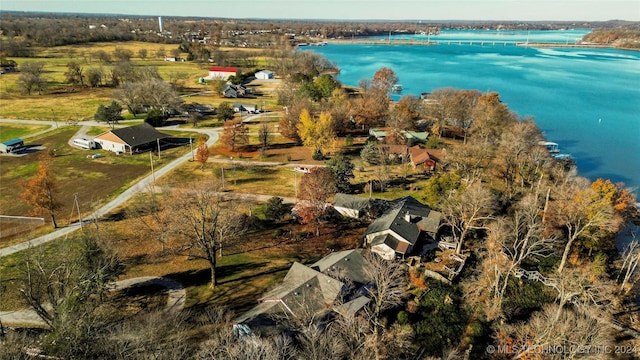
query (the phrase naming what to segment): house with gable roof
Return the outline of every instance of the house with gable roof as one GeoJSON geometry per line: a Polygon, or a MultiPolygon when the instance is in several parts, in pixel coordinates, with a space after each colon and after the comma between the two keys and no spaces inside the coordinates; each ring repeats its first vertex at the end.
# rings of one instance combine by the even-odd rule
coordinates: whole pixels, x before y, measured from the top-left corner
{"type": "Polygon", "coordinates": [[[412,252],[421,241],[435,241],[442,216],[440,212],[435,211],[410,196],[406,196],[392,202],[389,208],[385,213],[370,224],[366,231],[365,238],[365,243],[372,251],[387,260],[391,260],[398,256],[403,257],[412,252]]]}
{"type": "Polygon", "coordinates": [[[228,80],[230,76],[237,76],[239,69],[236,67],[228,67],[214,66],[209,69],[209,75],[204,79],[211,80],[228,80]]]}
{"type": "Polygon", "coordinates": [[[111,130],[94,137],[94,143],[99,144],[102,149],[118,153],[128,153],[132,154],[135,152],[144,151],[154,147],[159,140],[171,137],[170,135],[157,131],[154,127],[147,123],[143,123],[138,125],[111,130]]]}
{"type": "Polygon", "coordinates": [[[252,331],[267,332],[277,326],[280,320],[292,317],[297,318],[315,317],[319,319],[333,311],[335,305],[340,306],[340,311],[349,311],[355,313],[368,304],[369,300],[364,289],[371,281],[365,269],[366,261],[361,253],[362,249],[355,249],[332,253],[309,266],[294,262],[281,284],[264,294],[258,301],[258,305],[233,320],[234,328],[238,327],[252,331]]]}

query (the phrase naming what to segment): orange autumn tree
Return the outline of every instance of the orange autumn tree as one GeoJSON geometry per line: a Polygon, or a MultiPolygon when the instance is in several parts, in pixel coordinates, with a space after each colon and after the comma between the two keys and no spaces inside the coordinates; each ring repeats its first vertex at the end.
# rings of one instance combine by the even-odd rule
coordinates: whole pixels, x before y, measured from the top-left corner
{"type": "Polygon", "coordinates": [[[326,210],[329,197],[335,193],[336,189],[333,175],[330,169],[322,167],[315,167],[302,177],[299,187],[299,199],[295,207],[294,211],[300,218],[303,223],[307,224],[312,223],[315,227],[317,237],[319,234],[319,228],[326,210]]]}
{"type": "Polygon", "coordinates": [[[248,130],[245,124],[239,119],[225,122],[222,137],[222,143],[228,147],[232,151],[236,151],[236,146],[240,146],[245,145],[249,143],[248,130]]]}
{"type": "Polygon", "coordinates": [[[52,163],[52,158],[46,154],[39,156],[39,161],[36,173],[32,179],[26,182],[20,184],[24,190],[21,196],[22,200],[33,207],[29,214],[36,216],[49,213],[54,229],[58,227],[55,218],[55,211],[61,207],[61,205],[54,196],[57,189],[57,182],[51,167],[52,163]]]}
{"type": "Polygon", "coordinates": [[[200,136],[197,143],[196,160],[197,161],[202,164],[201,165],[201,170],[204,171],[204,167],[209,157],[209,149],[204,138],[205,137],[200,136]]]}

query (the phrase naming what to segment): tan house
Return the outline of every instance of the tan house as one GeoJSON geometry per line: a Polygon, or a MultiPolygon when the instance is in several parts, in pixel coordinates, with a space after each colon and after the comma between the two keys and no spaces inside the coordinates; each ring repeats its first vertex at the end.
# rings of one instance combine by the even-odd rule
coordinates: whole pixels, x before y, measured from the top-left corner
{"type": "Polygon", "coordinates": [[[158,131],[152,126],[144,122],[143,124],[122,128],[110,130],[95,137],[94,141],[100,148],[117,153],[131,153],[144,151],[159,145],[160,141],[172,136],[158,131]]]}

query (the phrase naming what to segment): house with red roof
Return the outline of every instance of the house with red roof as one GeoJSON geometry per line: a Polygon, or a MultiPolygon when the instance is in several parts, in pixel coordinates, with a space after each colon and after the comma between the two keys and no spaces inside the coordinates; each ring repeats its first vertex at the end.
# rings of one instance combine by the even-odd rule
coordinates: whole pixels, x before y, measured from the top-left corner
{"type": "Polygon", "coordinates": [[[237,76],[239,69],[235,67],[226,67],[214,66],[209,69],[209,75],[205,78],[208,80],[227,80],[231,76],[237,76]]]}

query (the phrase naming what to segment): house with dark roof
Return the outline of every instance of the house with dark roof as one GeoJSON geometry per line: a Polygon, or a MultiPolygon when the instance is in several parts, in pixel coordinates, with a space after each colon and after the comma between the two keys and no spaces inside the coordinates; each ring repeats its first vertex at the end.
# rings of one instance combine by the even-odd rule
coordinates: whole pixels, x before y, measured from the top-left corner
{"type": "Polygon", "coordinates": [[[248,90],[244,86],[240,85],[230,84],[226,84],[223,89],[222,91],[222,95],[227,98],[236,98],[243,97],[247,94],[248,90]]]}
{"type": "Polygon", "coordinates": [[[341,193],[336,193],[334,197],[333,208],[339,213],[344,216],[352,218],[359,219],[363,217],[373,206],[374,199],[353,195],[341,193]]]}
{"type": "Polygon", "coordinates": [[[391,260],[397,256],[404,256],[412,252],[421,241],[428,241],[435,242],[442,215],[419,202],[410,195],[393,201],[388,210],[368,227],[365,236],[365,245],[369,247],[371,251],[378,254],[386,260],[391,260]]]}
{"type": "Polygon", "coordinates": [[[363,289],[372,281],[365,268],[366,262],[361,253],[362,249],[356,249],[331,253],[309,267],[297,262],[292,265],[281,284],[264,294],[258,301],[258,305],[233,320],[234,327],[241,327],[255,331],[263,332],[276,326],[282,321],[288,318],[321,318],[334,310],[334,305],[340,306],[340,311],[349,311],[355,313],[367,305],[369,301],[363,289]]]}
{"type": "Polygon", "coordinates": [[[93,141],[103,149],[119,153],[127,153],[132,154],[136,152],[144,151],[154,147],[161,140],[172,136],[158,131],[152,126],[147,123],[143,123],[138,125],[122,128],[110,130],[95,137],[93,141]]]}

